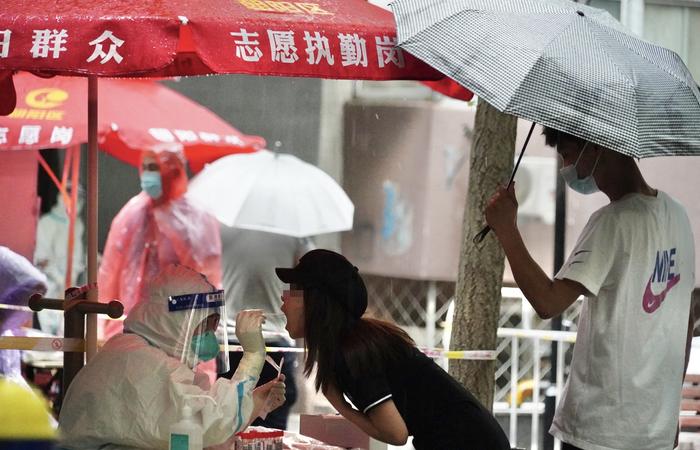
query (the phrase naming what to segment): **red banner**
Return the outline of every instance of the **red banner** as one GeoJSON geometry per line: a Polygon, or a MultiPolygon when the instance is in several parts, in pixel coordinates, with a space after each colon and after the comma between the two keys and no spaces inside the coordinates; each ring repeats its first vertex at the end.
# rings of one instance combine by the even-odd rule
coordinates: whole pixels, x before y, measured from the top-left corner
{"type": "Polygon", "coordinates": [[[67,74],[94,74],[106,76],[128,76],[197,75],[211,73],[234,73],[352,79],[405,79],[438,80],[442,75],[396,47],[395,25],[392,14],[363,0],[317,0],[309,2],[266,0],[172,0],[168,2],[88,0],[57,2],[53,0],[5,0],[0,15],[0,69],[17,69],[67,74]]]}

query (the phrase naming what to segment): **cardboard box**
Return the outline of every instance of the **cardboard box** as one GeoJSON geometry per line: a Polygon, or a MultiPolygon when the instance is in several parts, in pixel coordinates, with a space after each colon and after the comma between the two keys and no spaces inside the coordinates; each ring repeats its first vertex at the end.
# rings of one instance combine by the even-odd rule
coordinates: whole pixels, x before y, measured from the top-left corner
{"type": "Polygon", "coordinates": [[[325,415],[310,415],[302,414],[300,417],[300,434],[314,438],[329,444],[345,448],[351,448],[370,449],[370,437],[359,428],[339,414],[325,415]]]}

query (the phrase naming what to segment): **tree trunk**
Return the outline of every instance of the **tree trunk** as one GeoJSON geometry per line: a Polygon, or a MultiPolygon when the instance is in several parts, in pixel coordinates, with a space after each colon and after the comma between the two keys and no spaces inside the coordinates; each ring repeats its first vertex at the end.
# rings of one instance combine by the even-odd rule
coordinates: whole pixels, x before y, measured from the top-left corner
{"type": "MultiPolygon", "coordinates": [[[[485,205],[499,184],[506,184],[513,167],[517,117],[501,113],[483,100],[478,101],[470,159],[469,186],[463,224],[463,237],[459,271],[455,295],[455,309],[450,348],[456,350],[494,350],[496,346],[496,334],[498,323],[504,265],[504,252],[492,232],[479,244],[474,244],[471,239],[485,226],[484,211],[485,205]]],[[[493,406],[495,361],[450,360],[449,373],[476,396],[488,410],[493,406]]]]}

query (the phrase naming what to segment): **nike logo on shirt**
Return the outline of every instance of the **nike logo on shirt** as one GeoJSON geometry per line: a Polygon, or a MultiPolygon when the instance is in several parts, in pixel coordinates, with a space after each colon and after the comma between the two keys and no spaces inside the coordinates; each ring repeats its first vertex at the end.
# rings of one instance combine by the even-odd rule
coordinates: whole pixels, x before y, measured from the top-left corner
{"type": "Polygon", "coordinates": [[[642,304],[644,311],[651,314],[657,310],[665,299],[667,293],[680,281],[680,274],[677,272],[676,247],[665,250],[661,250],[657,251],[654,267],[650,278],[645,289],[642,300],[642,304]],[[662,292],[658,294],[653,294],[651,286],[654,281],[657,283],[667,283],[662,292]]]}
{"type": "Polygon", "coordinates": [[[569,267],[573,265],[578,263],[582,263],[585,261],[585,257],[581,256],[579,257],[583,259],[575,259],[580,256],[578,255],[583,255],[589,253],[591,253],[591,250],[579,250],[573,254],[569,263],[568,264],[569,267]]]}
{"type": "Polygon", "coordinates": [[[642,301],[643,308],[645,312],[652,313],[658,309],[663,301],[664,301],[667,294],[680,280],[680,274],[677,274],[673,277],[668,279],[666,286],[660,294],[653,294],[651,287],[653,276],[650,278],[646,286],[642,301]]]}

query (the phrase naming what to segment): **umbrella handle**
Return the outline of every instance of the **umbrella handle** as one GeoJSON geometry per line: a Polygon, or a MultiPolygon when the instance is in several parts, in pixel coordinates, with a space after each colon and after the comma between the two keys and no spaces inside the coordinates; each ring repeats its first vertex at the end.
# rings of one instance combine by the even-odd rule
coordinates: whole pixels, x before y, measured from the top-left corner
{"type": "Polygon", "coordinates": [[[491,230],[490,226],[486,225],[477,235],[475,235],[472,241],[475,244],[481,243],[491,230]]]}
{"type": "MultiPolygon", "coordinates": [[[[536,123],[532,122],[531,126],[528,133],[517,161],[512,171],[510,179],[506,188],[510,188],[510,187],[514,180],[515,175],[518,169],[526,148],[528,144],[535,127],[536,123]]],[[[487,225],[472,239],[473,244],[477,244],[481,243],[491,230],[491,226],[487,225]]]]}

